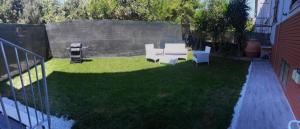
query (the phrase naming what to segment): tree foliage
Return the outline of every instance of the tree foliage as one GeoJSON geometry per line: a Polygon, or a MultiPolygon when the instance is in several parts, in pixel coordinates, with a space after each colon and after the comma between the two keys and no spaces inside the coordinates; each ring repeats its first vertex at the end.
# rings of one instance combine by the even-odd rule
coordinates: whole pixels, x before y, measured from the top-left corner
{"type": "Polygon", "coordinates": [[[193,22],[195,10],[198,8],[199,2],[198,0],[66,0],[62,4],[60,0],[0,0],[0,16],[1,22],[8,23],[28,23],[33,24],[53,22],[59,22],[67,20],[82,19],[110,19],[133,20],[156,21],[166,21],[180,23],[183,21],[188,21],[193,22]]]}
{"type": "Polygon", "coordinates": [[[87,1],[81,0],[67,0],[64,4],[62,8],[62,13],[63,11],[64,16],[67,20],[78,19],[85,19],[87,18],[87,14],[86,9],[87,1]]]}
{"type": "Polygon", "coordinates": [[[231,0],[229,4],[227,14],[228,20],[231,26],[234,28],[235,32],[236,41],[238,45],[240,52],[241,53],[245,40],[245,32],[246,30],[249,13],[247,12],[251,9],[250,8],[248,5],[248,0],[231,0]]]}
{"type": "Polygon", "coordinates": [[[21,17],[20,17],[18,22],[25,23],[33,24],[36,23],[42,23],[42,13],[41,15],[42,9],[42,2],[38,0],[22,0],[22,5],[25,7],[22,9],[22,13],[21,17]]]}
{"type": "Polygon", "coordinates": [[[221,52],[222,47],[226,41],[224,41],[226,33],[230,34],[233,30],[235,40],[234,40],[238,47],[239,52],[242,50],[242,46],[245,41],[245,33],[246,29],[251,30],[251,21],[247,22],[249,17],[248,10],[249,12],[248,0],[205,0],[207,1],[201,4],[202,8],[199,8],[195,14],[196,24],[198,31],[202,40],[208,39],[212,39],[214,45],[217,45],[221,52]]]}
{"type": "Polygon", "coordinates": [[[202,41],[203,40],[206,39],[210,37],[215,44],[220,43],[218,44],[223,43],[224,35],[224,34],[228,27],[227,24],[227,19],[225,13],[226,15],[228,5],[228,1],[226,0],[209,0],[204,3],[201,4],[202,8],[198,9],[195,15],[196,21],[197,30],[200,32],[202,41]]]}
{"type": "Polygon", "coordinates": [[[60,22],[65,20],[65,12],[63,11],[62,10],[61,4],[57,1],[59,0],[43,0],[42,7],[42,15],[43,23],[47,23],[60,22]]]}
{"type": "Polygon", "coordinates": [[[21,18],[21,14],[23,13],[23,9],[24,7],[22,2],[20,1],[22,0],[0,0],[0,16],[1,22],[6,23],[17,23],[20,18],[21,18]]]}
{"type": "Polygon", "coordinates": [[[253,32],[254,30],[254,20],[253,19],[249,19],[246,24],[246,31],[249,32],[253,32]]]}
{"type": "Polygon", "coordinates": [[[86,6],[87,8],[86,13],[87,11],[87,16],[91,19],[109,19],[113,18],[114,13],[116,9],[118,2],[114,0],[89,0],[86,6]]]}

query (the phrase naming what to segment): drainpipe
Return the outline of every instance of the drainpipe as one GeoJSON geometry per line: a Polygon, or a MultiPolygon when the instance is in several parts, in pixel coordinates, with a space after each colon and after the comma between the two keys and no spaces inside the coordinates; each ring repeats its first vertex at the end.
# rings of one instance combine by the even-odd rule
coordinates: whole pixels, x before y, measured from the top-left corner
{"type": "Polygon", "coordinates": [[[287,13],[285,11],[285,3],[286,1],[285,0],[281,2],[283,3],[282,6],[282,12],[281,21],[279,22],[282,22],[283,21],[285,16],[287,16],[287,13]]]}

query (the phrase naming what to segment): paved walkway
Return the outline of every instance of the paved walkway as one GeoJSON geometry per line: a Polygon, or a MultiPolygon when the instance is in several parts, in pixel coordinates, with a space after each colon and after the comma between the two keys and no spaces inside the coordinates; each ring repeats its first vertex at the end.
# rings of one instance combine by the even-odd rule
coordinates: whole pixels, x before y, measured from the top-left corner
{"type": "Polygon", "coordinates": [[[262,61],[253,61],[251,71],[248,78],[248,81],[244,90],[244,96],[242,97],[240,102],[239,113],[235,114],[233,120],[232,129],[287,129],[288,123],[289,121],[294,119],[294,116],[289,105],[279,82],[274,72],[270,63],[262,61]]]}

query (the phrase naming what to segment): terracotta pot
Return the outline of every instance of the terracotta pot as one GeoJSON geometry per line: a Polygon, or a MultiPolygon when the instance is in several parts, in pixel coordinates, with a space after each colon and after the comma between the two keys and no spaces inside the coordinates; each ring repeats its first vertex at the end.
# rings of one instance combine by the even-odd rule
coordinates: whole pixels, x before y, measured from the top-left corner
{"type": "Polygon", "coordinates": [[[247,45],[245,49],[245,53],[247,57],[252,58],[259,57],[261,49],[260,43],[256,40],[255,39],[251,39],[247,41],[247,45]]]}

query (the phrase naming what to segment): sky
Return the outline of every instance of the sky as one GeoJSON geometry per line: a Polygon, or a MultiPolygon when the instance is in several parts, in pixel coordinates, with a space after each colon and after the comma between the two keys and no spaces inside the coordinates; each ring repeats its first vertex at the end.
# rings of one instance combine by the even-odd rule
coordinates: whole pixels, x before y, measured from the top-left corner
{"type": "Polygon", "coordinates": [[[254,18],[255,8],[255,0],[247,0],[249,1],[249,5],[251,8],[250,12],[249,10],[250,17],[254,18]]]}

